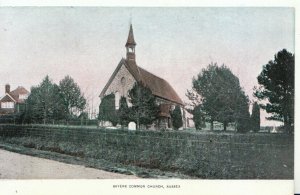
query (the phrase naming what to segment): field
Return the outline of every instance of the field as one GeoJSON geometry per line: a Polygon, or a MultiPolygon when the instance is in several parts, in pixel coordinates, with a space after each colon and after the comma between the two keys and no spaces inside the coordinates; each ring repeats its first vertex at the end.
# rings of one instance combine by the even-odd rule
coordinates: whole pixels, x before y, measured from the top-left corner
{"type": "Polygon", "coordinates": [[[0,142],[5,146],[12,148],[23,148],[36,149],[42,153],[52,153],[59,157],[68,159],[75,158],[82,162],[89,162],[88,166],[103,168],[100,162],[108,162],[105,167],[109,170],[109,164],[119,167],[119,169],[138,170],[151,178],[150,172],[154,172],[159,175],[169,175],[170,177],[193,178],[224,179],[292,179],[294,166],[293,159],[294,144],[292,135],[283,134],[251,133],[244,134],[217,132],[161,131],[138,131],[116,130],[99,129],[93,128],[44,126],[38,125],[32,126],[0,125],[0,142]]]}

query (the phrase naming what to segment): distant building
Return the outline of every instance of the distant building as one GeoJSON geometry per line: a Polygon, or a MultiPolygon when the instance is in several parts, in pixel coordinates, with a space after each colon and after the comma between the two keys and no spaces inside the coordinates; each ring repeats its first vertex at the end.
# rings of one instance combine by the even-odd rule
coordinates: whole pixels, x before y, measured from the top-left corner
{"type": "MultiPolygon", "coordinates": [[[[159,107],[160,111],[158,114],[158,118],[154,125],[157,128],[172,128],[172,121],[170,113],[175,107],[177,105],[181,106],[182,115],[185,115],[183,107],[184,105],[181,99],[169,83],[165,80],[157,76],[138,66],[136,62],[135,49],[136,43],[134,39],[133,29],[131,24],[127,41],[125,45],[126,49],[126,59],[122,58],[109,80],[102,91],[99,97],[102,99],[103,97],[112,93],[115,94],[115,108],[119,110],[119,101],[122,95],[127,99],[127,104],[131,107],[128,95],[129,90],[131,90],[136,82],[141,82],[151,90],[153,95],[156,97],[156,102],[159,107]]],[[[183,116],[183,122],[185,127],[185,121],[183,116]]]]}
{"type": "Polygon", "coordinates": [[[24,87],[20,86],[15,89],[16,90],[10,91],[10,86],[11,85],[7,84],[5,86],[5,94],[3,98],[1,98],[0,103],[0,115],[4,115],[16,113],[20,112],[20,111],[24,105],[25,101],[27,98],[29,94],[29,90],[28,92],[24,87]]]}

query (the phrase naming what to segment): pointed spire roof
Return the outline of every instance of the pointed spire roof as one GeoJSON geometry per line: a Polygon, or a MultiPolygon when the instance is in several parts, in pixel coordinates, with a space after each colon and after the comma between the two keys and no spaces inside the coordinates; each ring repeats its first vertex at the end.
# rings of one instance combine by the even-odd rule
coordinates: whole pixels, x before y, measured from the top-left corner
{"type": "Polygon", "coordinates": [[[126,45],[126,47],[130,45],[134,45],[135,47],[136,43],[134,39],[133,31],[132,24],[130,24],[130,28],[128,37],[125,47],[126,45]]]}

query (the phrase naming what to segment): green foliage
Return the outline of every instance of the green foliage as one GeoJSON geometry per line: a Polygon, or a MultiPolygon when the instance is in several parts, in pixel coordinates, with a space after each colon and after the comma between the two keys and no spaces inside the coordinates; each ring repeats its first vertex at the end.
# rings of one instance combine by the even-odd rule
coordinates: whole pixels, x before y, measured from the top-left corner
{"type": "Polygon", "coordinates": [[[252,129],[254,132],[258,132],[260,129],[260,108],[257,102],[254,102],[252,109],[251,121],[251,125],[252,129]]]}
{"type": "Polygon", "coordinates": [[[237,122],[237,118],[238,114],[244,112],[239,109],[246,110],[244,109],[245,99],[248,104],[248,98],[244,93],[240,86],[238,77],[233,74],[230,69],[223,65],[220,67],[216,64],[210,64],[207,68],[202,70],[198,75],[197,78],[193,78],[193,91],[188,91],[187,95],[190,100],[194,102],[194,106],[201,105],[203,112],[210,121],[212,125],[214,121],[222,122],[225,130],[229,122],[237,122]]]}
{"type": "Polygon", "coordinates": [[[260,100],[267,100],[267,103],[261,105],[261,108],[265,109],[267,113],[271,113],[273,115],[266,119],[273,120],[283,121],[287,131],[292,131],[291,127],[294,123],[294,84],[295,80],[294,78],[295,74],[294,69],[295,69],[294,58],[294,54],[291,53],[284,49],[275,54],[274,60],[269,61],[266,65],[264,65],[262,71],[257,78],[258,79],[259,87],[253,94],[260,100]]]}
{"type": "Polygon", "coordinates": [[[120,123],[123,127],[128,125],[128,124],[130,120],[130,116],[129,118],[130,111],[125,97],[123,95],[120,99],[120,107],[118,113],[119,111],[119,117],[120,123]]]}
{"type": "Polygon", "coordinates": [[[237,105],[238,109],[236,111],[236,117],[237,132],[244,133],[250,131],[251,127],[251,123],[249,109],[249,101],[246,95],[241,95],[239,98],[239,102],[238,100],[237,105]]]}
{"type": "Polygon", "coordinates": [[[77,127],[77,128],[43,125],[30,125],[26,126],[14,125],[0,125],[0,132],[2,145],[9,143],[14,144],[14,148],[18,145],[43,150],[52,151],[86,159],[92,159],[93,166],[97,160],[106,160],[114,165],[119,164],[150,168],[156,168],[162,170],[167,177],[168,171],[182,173],[201,178],[222,179],[278,179],[293,178],[293,167],[294,163],[293,152],[293,136],[289,135],[272,134],[245,134],[245,135],[225,133],[207,133],[203,132],[199,133],[184,131],[141,131],[111,130],[96,128],[77,127]],[[281,166],[284,164],[288,166],[281,166]]]}
{"type": "Polygon", "coordinates": [[[50,80],[49,76],[46,76],[40,84],[36,87],[31,87],[31,92],[28,98],[25,103],[26,107],[25,119],[27,122],[42,123],[50,123],[54,120],[59,120],[65,118],[67,112],[64,105],[63,99],[61,95],[59,87],[50,80]]]}
{"type": "Polygon", "coordinates": [[[84,109],[86,104],[86,100],[81,92],[80,88],[79,87],[70,76],[67,76],[59,82],[59,86],[61,95],[63,99],[64,105],[66,108],[68,112],[68,118],[72,118],[72,116],[76,115],[80,115],[80,114],[83,110],[84,109]]]}
{"type": "MultiPolygon", "coordinates": [[[[39,85],[31,88],[31,92],[28,98],[25,102],[25,106],[19,109],[22,110],[26,110],[23,118],[23,122],[32,123],[54,123],[61,120],[66,119],[70,119],[74,114],[74,108],[81,111],[85,107],[86,101],[80,91],[78,86],[71,77],[67,76],[61,81],[59,86],[52,82],[48,75],[47,75],[39,85]]],[[[78,115],[81,113],[79,111],[78,115]]]]}
{"type": "Polygon", "coordinates": [[[137,128],[139,128],[141,123],[143,125],[148,125],[152,124],[155,119],[157,118],[157,114],[159,110],[158,106],[156,105],[155,98],[150,89],[142,84],[143,83],[135,83],[135,84],[131,90],[129,91],[129,95],[132,106],[130,109],[130,118],[131,120],[136,122],[137,124],[137,128]]]}
{"type": "Polygon", "coordinates": [[[203,111],[202,110],[201,105],[197,105],[199,106],[194,107],[193,112],[192,110],[194,125],[195,123],[195,128],[198,130],[200,130],[206,126],[205,123],[205,116],[203,111]]]}
{"type": "Polygon", "coordinates": [[[177,130],[181,127],[183,126],[182,115],[181,111],[180,106],[177,105],[173,111],[172,111],[171,115],[173,128],[177,130]]]}
{"type": "Polygon", "coordinates": [[[116,126],[118,122],[118,116],[117,112],[115,108],[115,96],[113,93],[103,97],[100,104],[99,109],[99,117],[98,117],[100,121],[108,121],[112,123],[114,127],[115,126],[116,126]]]}

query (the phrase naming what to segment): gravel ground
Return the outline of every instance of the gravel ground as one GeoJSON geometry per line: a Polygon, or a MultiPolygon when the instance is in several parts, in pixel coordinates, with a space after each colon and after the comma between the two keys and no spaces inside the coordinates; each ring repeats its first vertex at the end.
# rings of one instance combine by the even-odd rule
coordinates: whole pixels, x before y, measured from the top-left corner
{"type": "Polygon", "coordinates": [[[51,160],[34,157],[11,152],[3,150],[0,150],[0,179],[124,179],[139,178],[133,175],[125,175],[117,173],[114,173],[96,169],[84,167],[85,166],[67,164],[51,160]]]}

